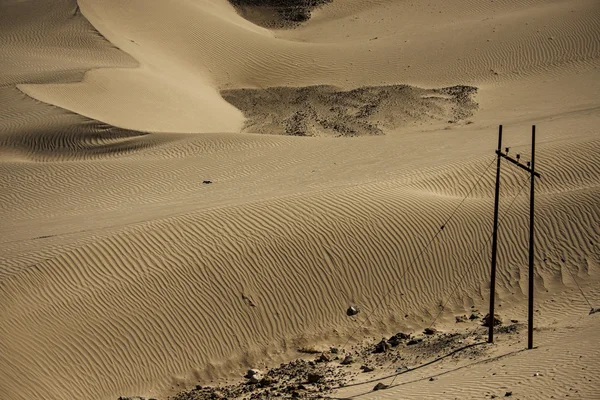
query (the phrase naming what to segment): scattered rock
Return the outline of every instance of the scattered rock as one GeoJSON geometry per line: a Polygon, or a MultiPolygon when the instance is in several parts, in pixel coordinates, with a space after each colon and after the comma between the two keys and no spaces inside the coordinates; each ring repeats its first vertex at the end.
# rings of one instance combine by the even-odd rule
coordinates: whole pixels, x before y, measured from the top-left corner
{"type": "Polygon", "coordinates": [[[383,353],[387,351],[391,348],[391,345],[384,339],[383,339],[378,343],[376,344],[375,348],[374,353],[383,353]]]}
{"type": "Polygon", "coordinates": [[[347,354],[341,363],[343,365],[348,365],[354,362],[354,359],[352,355],[351,354],[347,354]]]}
{"type": "Polygon", "coordinates": [[[209,180],[203,180],[203,182],[201,183],[206,184],[210,184],[213,182],[209,180]]]}
{"type": "Polygon", "coordinates": [[[256,384],[260,382],[263,378],[263,375],[261,371],[257,369],[249,369],[244,377],[248,379],[250,383],[256,384]]]}
{"type": "Polygon", "coordinates": [[[334,354],[338,354],[339,350],[339,349],[335,347],[331,347],[330,350],[331,353],[334,354]]]}
{"type": "Polygon", "coordinates": [[[324,353],[323,352],[317,360],[319,362],[329,362],[331,361],[331,357],[328,355],[324,353]]]}
{"type": "Polygon", "coordinates": [[[352,316],[357,315],[360,311],[360,309],[356,306],[350,306],[347,310],[347,312],[346,312],[348,316],[352,316]]]}
{"type": "Polygon", "coordinates": [[[505,397],[509,397],[512,396],[512,391],[508,391],[505,393],[505,397]]]}
{"type": "Polygon", "coordinates": [[[519,322],[519,321],[515,319],[511,319],[511,323],[515,324],[519,322]]]}
{"type": "Polygon", "coordinates": [[[388,341],[388,342],[392,347],[396,347],[401,343],[400,339],[395,336],[392,336],[388,341]]]}
{"type": "Polygon", "coordinates": [[[600,312],[600,308],[591,308],[589,314],[590,315],[600,312]]]}
{"type": "Polygon", "coordinates": [[[400,344],[402,340],[409,340],[411,335],[400,332],[392,336],[388,341],[388,342],[392,347],[396,347],[400,344]]]}
{"type": "Polygon", "coordinates": [[[383,390],[388,388],[390,386],[385,384],[384,384],[380,382],[378,383],[377,383],[373,389],[373,391],[383,390]]]}
{"type": "Polygon", "coordinates": [[[432,335],[438,332],[437,331],[435,328],[431,328],[429,327],[424,329],[424,334],[428,335],[432,335]]]}
{"type": "Polygon", "coordinates": [[[262,378],[259,383],[264,387],[266,387],[271,385],[275,382],[274,381],[271,377],[268,376],[266,376],[262,378]]]}
{"type": "Polygon", "coordinates": [[[471,320],[479,319],[480,317],[480,316],[474,313],[471,313],[470,317],[468,318],[471,320]]]}
{"type": "Polygon", "coordinates": [[[435,381],[435,378],[434,377],[430,377],[429,381],[435,381]]]}
{"type": "Polygon", "coordinates": [[[466,315],[461,315],[459,316],[455,316],[456,323],[462,323],[467,322],[468,319],[466,315]]]}
{"type": "Polygon", "coordinates": [[[316,373],[309,373],[307,376],[307,382],[313,384],[319,382],[323,379],[324,376],[322,374],[316,373]]]}
{"type": "Polygon", "coordinates": [[[407,342],[407,345],[412,346],[410,345],[415,345],[423,341],[423,338],[414,338],[407,342]]]}
{"type": "Polygon", "coordinates": [[[364,372],[365,372],[365,373],[374,371],[374,368],[371,367],[367,365],[363,365],[359,368],[364,372]]]}
{"type": "MultiPolygon", "coordinates": [[[[498,314],[494,314],[493,322],[493,326],[495,326],[502,325],[502,321],[499,315],[498,314]]],[[[483,318],[483,322],[482,325],[486,327],[489,327],[491,322],[492,322],[489,314],[485,314],[487,315],[483,318]]]]}

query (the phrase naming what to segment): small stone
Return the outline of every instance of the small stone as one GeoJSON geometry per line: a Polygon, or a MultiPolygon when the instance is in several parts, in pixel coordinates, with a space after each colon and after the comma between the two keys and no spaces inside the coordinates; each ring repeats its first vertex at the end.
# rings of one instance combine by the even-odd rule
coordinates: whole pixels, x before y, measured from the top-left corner
{"type": "MultiPolygon", "coordinates": [[[[494,314],[493,323],[494,326],[502,325],[502,321],[499,315],[498,314],[494,314]]],[[[489,314],[485,314],[487,315],[483,318],[483,322],[482,325],[486,327],[489,327],[491,322],[491,319],[489,314]]]]}
{"type": "Polygon", "coordinates": [[[374,368],[371,367],[367,365],[363,365],[359,368],[364,372],[365,372],[365,373],[374,371],[374,368]]]}
{"type": "Polygon", "coordinates": [[[456,323],[462,323],[467,322],[468,319],[466,315],[461,315],[459,316],[455,316],[456,323]]]}
{"type": "Polygon", "coordinates": [[[505,397],[509,397],[512,396],[512,391],[508,391],[505,393],[505,397]]]}
{"type": "Polygon", "coordinates": [[[511,319],[511,323],[515,324],[519,322],[519,321],[515,319],[511,319]]]}
{"type": "Polygon", "coordinates": [[[203,182],[201,183],[206,184],[210,184],[213,182],[209,180],[203,180],[203,182]]]}
{"type": "Polygon", "coordinates": [[[259,383],[264,387],[269,386],[272,384],[273,384],[273,380],[271,377],[267,376],[266,376],[262,378],[259,383]]]}
{"type": "Polygon", "coordinates": [[[411,340],[407,342],[407,345],[415,345],[423,341],[423,339],[421,338],[415,338],[411,339],[411,340]]]}
{"type": "Polygon", "coordinates": [[[357,315],[360,311],[358,307],[356,306],[350,306],[347,310],[347,312],[346,312],[348,316],[352,316],[357,315]]]}
{"type": "Polygon", "coordinates": [[[382,339],[375,347],[374,353],[383,353],[390,349],[391,347],[391,345],[384,339],[382,339]]]}
{"type": "Polygon", "coordinates": [[[354,362],[354,359],[351,354],[347,354],[341,363],[343,365],[348,365],[354,362]]]}
{"type": "Polygon", "coordinates": [[[339,350],[338,348],[334,347],[330,347],[330,352],[333,354],[338,354],[339,350]]]}
{"type": "Polygon", "coordinates": [[[316,383],[322,380],[324,376],[322,374],[316,373],[310,373],[307,375],[307,379],[308,383],[316,383]]]}
{"type": "Polygon", "coordinates": [[[256,384],[260,382],[263,378],[263,375],[261,371],[257,369],[249,369],[246,374],[245,376],[249,381],[251,383],[256,384]]]}
{"type": "Polygon", "coordinates": [[[435,378],[434,377],[430,377],[429,381],[435,381],[435,378]]]}
{"type": "Polygon", "coordinates": [[[431,328],[429,327],[424,329],[424,334],[428,335],[432,335],[438,332],[437,331],[435,328],[431,328]]]}
{"type": "Polygon", "coordinates": [[[480,317],[480,316],[474,313],[471,313],[470,317],[468,318],[471,320],[479,319],[480,317]]]}
{"type": "Polygon", "coordinates": [[[380,382],[378,383],[377,383],[373,389],[373,391],[383,390],[388,388],[389,386],[380,382]]]}
{"type": "Polygon", "coordinates": [[[202,385],[196,385],[195,388],[197,390],[202,390],[203,386],[202,388],[202,385]]]}
{"type": "Polygon", "coordinates": [[[331,357],[328,355],[324,353],[322,353],[318,359],[317,361],[320,362],[329,362],[331,361],[331,357]]]}

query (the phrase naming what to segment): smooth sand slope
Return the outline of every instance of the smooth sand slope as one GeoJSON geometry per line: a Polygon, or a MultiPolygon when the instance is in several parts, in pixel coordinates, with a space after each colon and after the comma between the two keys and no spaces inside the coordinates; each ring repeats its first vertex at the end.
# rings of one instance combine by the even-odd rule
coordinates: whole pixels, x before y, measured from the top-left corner
{"type": "MultiPolygon", "coordinates": [[[[165,396],[193,385],[239,375],[244,368],[290,359],[301,346],[343,343],[359,324],[344,313],[350,303],[373,315],[354,339],[428,327],[443,302],[449,302],[436,327],[455,330],[454,315],[466,313],[473,304],[483,310],[488,299],[489,247],[479,252],[491,232],[494,169],[492,165],[498,123],[505,126],[505,143],[528,160],[530,125],[539,127],[536,164],[544,177],[538,183],[536,269],[540,347],[537,353],[520,353],[502,364],[518,367],[501,382],[482,374],[482,366],[388,391],[384,396],[422,398],[454,398],[482,377],[481,387],[497,390],[537,363],[564,363],[553,382],[518,386],[523,399],[561,395],[564,381],[576,381],[583,399],[598,395],[597,381],[573,377],[578,366],[597,376],[600,355],[589,348],[597,336],[597,315],[589,316],[569,270],[594,305],[599,306],[600,172],[600,7],[596,1],[437,1],[427,2],[337,0],[313,12],[313,19],[293,30],[268,30],[244,20],[226,0],[146,2],[142,1],[80,0],[47,3],[2,1],[0,16],[0,221],[0,399],[116,398],[121,395],[165,396]],[[317,137],[282,136],[280,114],[299,110],[279,101],[282,93],[305,105],[297,96],[313,85],[334,86],[339,93],[388,85],[409,85],[420,94],[460,84],[477,87],[472,114],[458,122],[450,117],[458,109],[444,98],[429,100],[439,106],[411,112],[397,95],[389,101],[409,113],[399,122],[389,123],[396,112],[382,112],[378,135],[347,138],[325,130],[322,123],[341,115],[320,100],[318,118],[309,119],[301,131],[317,137]],[[412,262],[477,181],[476,187],[429,250],[412,262]],[[241,98],[244,107],[223,98],[242,89],[259,95],[241,98]],[[578,343],[567,350],[565,340],[578,343]]],[[[523,173],[505,164],[502,185],[498,301],[503,317],[524,319],[527,278],[528,198],[523,173]]],[[[355,98],[336,98],[331,107],[361,106],[355,98]]],[[[369,391],[373,385],[339,394],[349,396],[369,391]]],[[[465,391],[463,398],[481,398],[482,391],[465,391]]]]}

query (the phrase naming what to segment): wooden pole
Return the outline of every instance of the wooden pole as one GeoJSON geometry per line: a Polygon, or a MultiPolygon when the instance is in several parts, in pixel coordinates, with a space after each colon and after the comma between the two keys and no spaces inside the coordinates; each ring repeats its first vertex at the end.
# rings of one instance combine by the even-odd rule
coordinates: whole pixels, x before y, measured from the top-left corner
{"type": "Polygon", "coordinates": [[[534,206],[535,172],[535,167],[534,163],[535,159],[535,136],[536,126],[532,125],[532,132],[531,163],[530,167],[531,171],[530,194],[530,216],[529,239],[529,274],[528,305],[528,349],[533,349],[533,329],[534,307],[534,206]]]}
{"type": "Polygon", "coordinates": [[[499,204],[501,158],[500,154],[502,150],[502,125],[499,126],[496,175],[495,194],[494,213],[493,230],[492,253],[491,268],[490,291],[489,320],[488,321],[489,326],[488,339],[488,343],[493,343],[494,314],[495,300],[496,271],[497,251],[498,222],[499,204]]]}

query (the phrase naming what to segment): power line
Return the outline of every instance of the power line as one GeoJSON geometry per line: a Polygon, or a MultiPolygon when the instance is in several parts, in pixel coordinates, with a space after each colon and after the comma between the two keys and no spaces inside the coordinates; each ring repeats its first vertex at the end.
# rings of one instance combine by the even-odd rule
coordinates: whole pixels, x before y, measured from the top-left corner
{"type": "MultiPolygon", "coordinates": [[[[442,313],[462,281],[465,273],[470,270],[473,265],[478,261],[483,253],[483,251],[489,244],[492,237],[492,233],[490,235],[480,248],[477,254],[475,259],[463,273],[462,273],[450,294],[448,297],[447,301],[443,304],[442,308],[438,313],[432,322],[429,327],[431,328],[435,323],[442,313]]],[[[530,177],[526,178],[521,185],[519,190],[509,205],[498,225],[499,229],[502,223],[508,216],[510,210],[530,179],[530,177]]],[[[392,386],[396,378],[400,374],[395,374],[390,385],[392,386]]]]}
{"type": "Polygon", "coordinates": [[[404,272],[401,275],[393,284],[389,290],[381,297],[375,306],[367,316],[352,333],[342,347],[343,350],[354,336],[364,325],[381,305],[382,305],[384,301],[396,287],[398,284],[406,275],[416,262],[443,231],[446,225],[450,222],[464,202],[479,184],[486,173],[496,159],[494,157],[484,170],[475,183],[458,205],[452,212],[435,234],[420,251],[416,257],[411,262],[404,272]]]}
{"type": "MultiPolygon", "coordinates": [[[[443,304],[442,308],[438,313],[434,319],[429,327],[431,328],[435,323],[444,310],[453,295],[461,282],[464,275],[478,261],[483,253],[483,251],[489,244],[493,234],[490,234],[487,239],[480,248],[479,252],[477,254],[475,259],[461,275],[457,283],[453,289],[448,297],[447,301],[443,304]]],[[[530,179],[528,176],[521,185],[519,190],[509,205],[508,209],[504,213],[504,215],[497,226],[500,227],[507,216],[510,210],[530,179]]]]}

